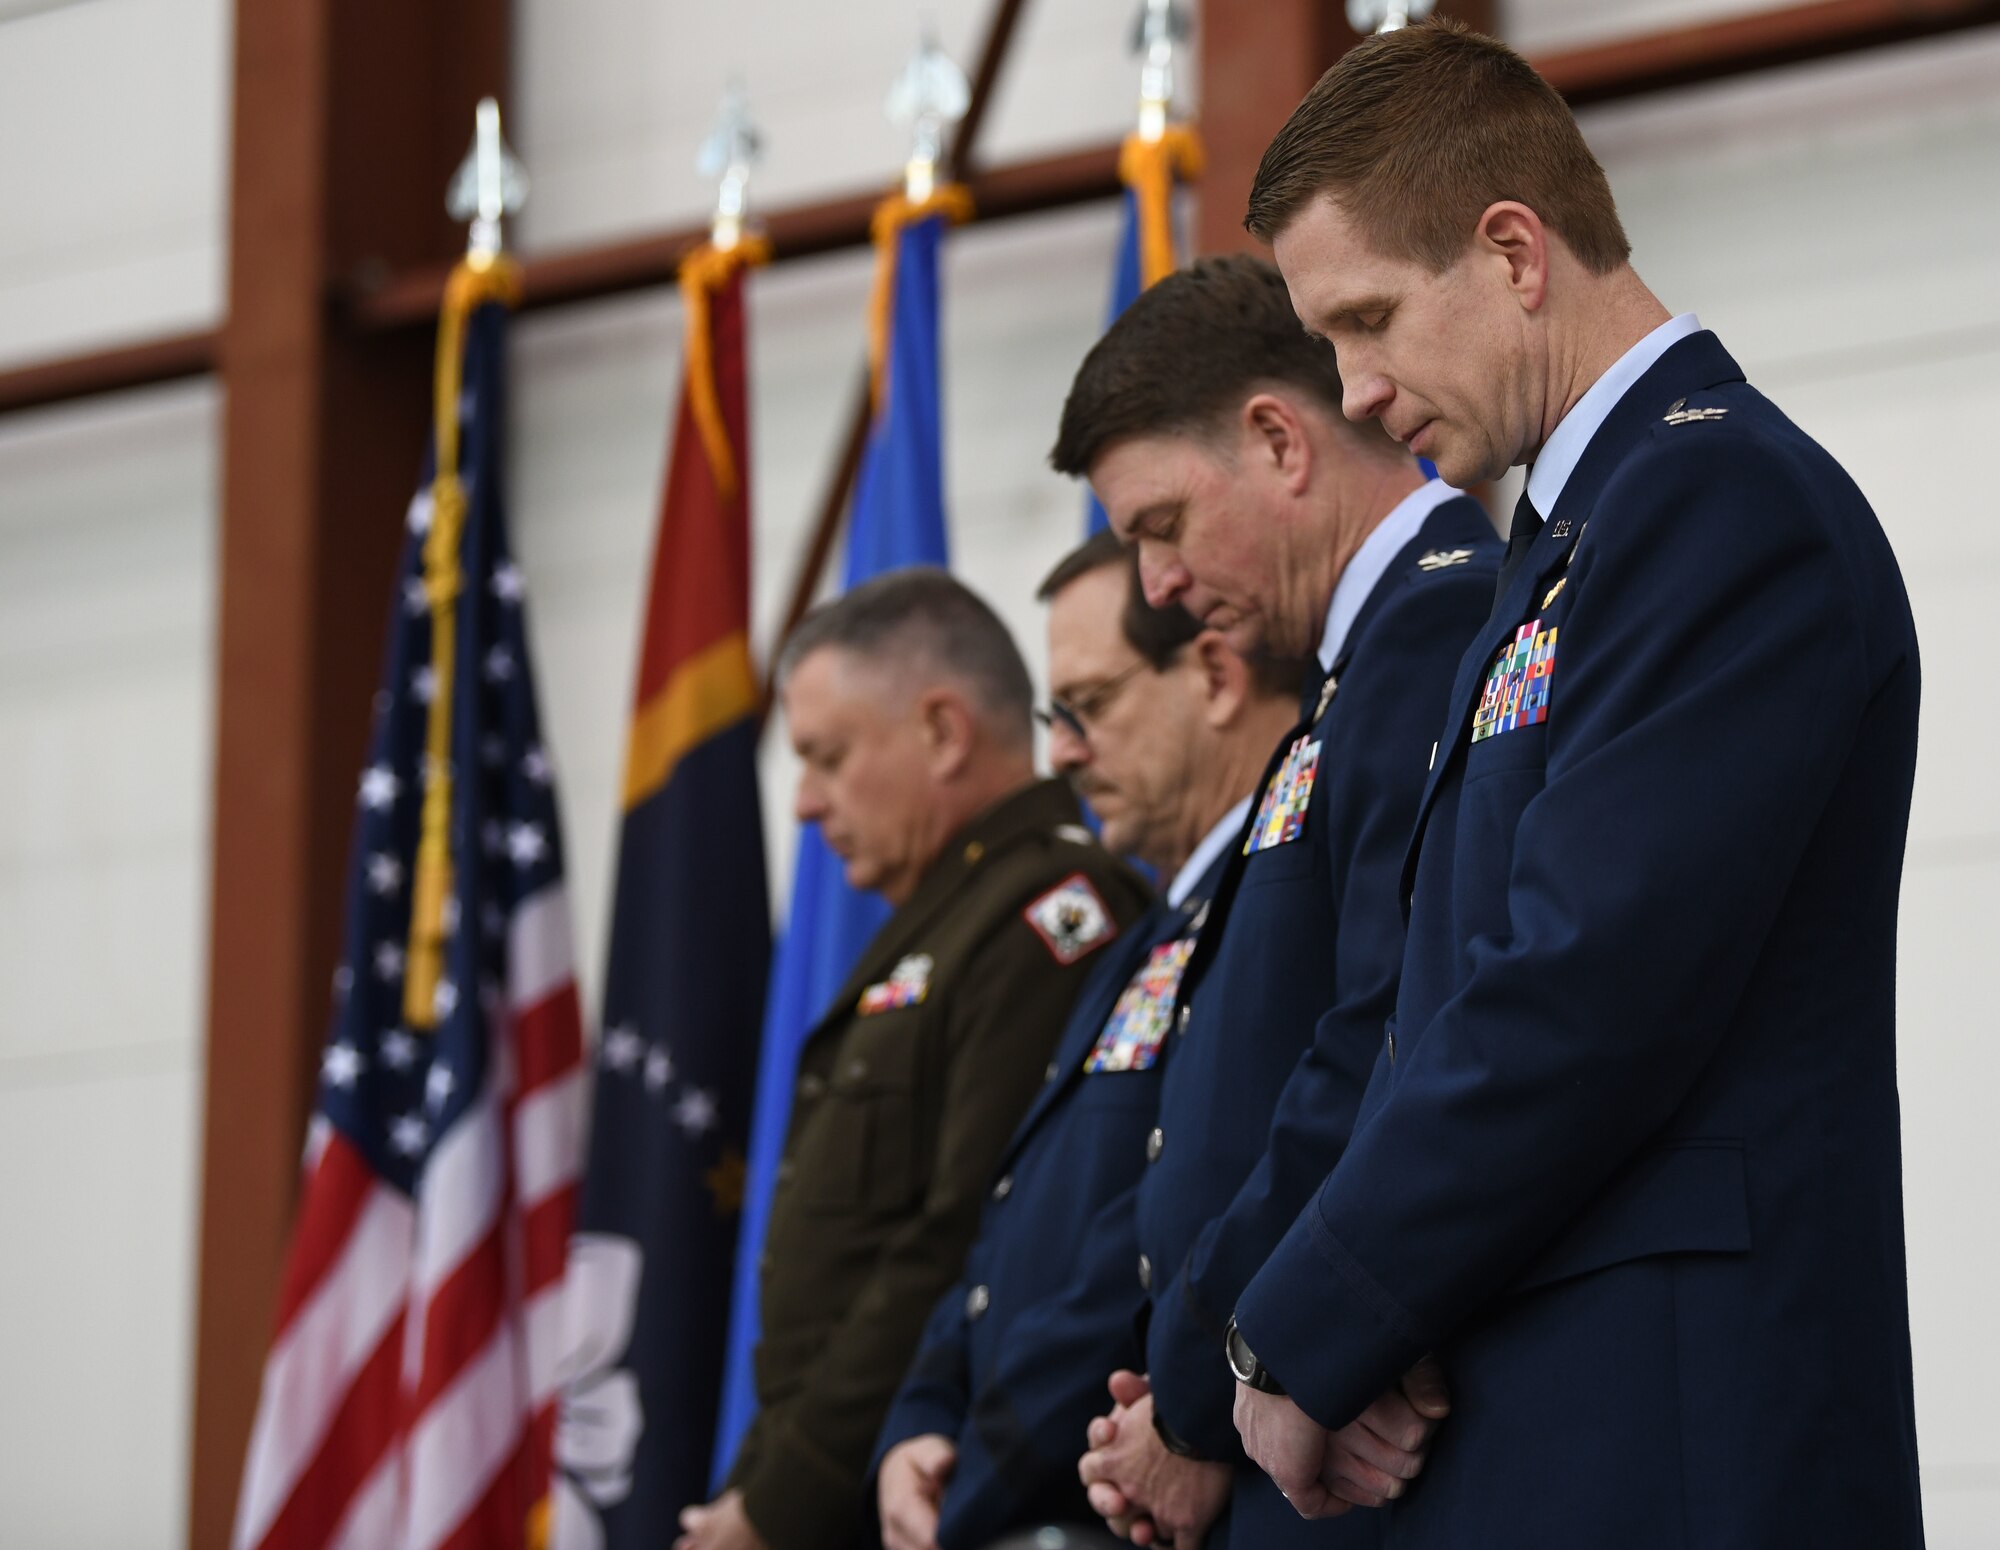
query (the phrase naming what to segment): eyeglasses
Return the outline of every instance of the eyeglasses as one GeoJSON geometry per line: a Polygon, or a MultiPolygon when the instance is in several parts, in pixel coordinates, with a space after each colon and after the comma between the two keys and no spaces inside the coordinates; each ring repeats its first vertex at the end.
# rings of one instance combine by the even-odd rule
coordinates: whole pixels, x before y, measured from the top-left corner
{"type": "Polygon", "coordinates": [[[1114,676],[1077,694],[1073,701],[1052,695],[1047,709],[1039,708],[1033,713],[1044,728],[1052,730],[1058,724],[1081,741],[1088,741],[1090,724],[1099,718],[1109,706],[1117,691],[1148,665],[1142,658],[1114,676]]]}

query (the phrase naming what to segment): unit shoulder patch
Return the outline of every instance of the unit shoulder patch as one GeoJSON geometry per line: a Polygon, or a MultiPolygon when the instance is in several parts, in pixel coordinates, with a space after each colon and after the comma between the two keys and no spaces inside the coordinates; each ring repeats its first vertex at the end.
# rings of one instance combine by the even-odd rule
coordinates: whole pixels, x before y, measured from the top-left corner
{"type": "Polygon", "coordinates": [[[887,979],[864,988],[857,1002],[857,1015],[869,1016],[922,1003],[926,997],[935,960],[927,953],[908,954],[896,964],[887,979]]]}
{"type": "Polygon", "coordinates": [[[1674,402],[1663,417],[1664,424],[1679,425],[1715,421],[1726,417],[1730,411],[1727,407],[1709,407],[1687,408],[1685,397],[1674,402]]]}
{"type": "Polygon", "coordinates": [[[1465,563],[1474,556],[1473,548],[1462,547],[1446,550],[1433,549],[1420,557],[1416,563],[1418,568],[1426,572],[1433,572],[1465,563]]]}
{"type": "Polygon", "coordinates": [[[1074,873],[1027,905],[1021,914],[1061,965],[1074,963],[1116,934],[1110,912],[1086,876],[1082,872],[1074,873]]]}

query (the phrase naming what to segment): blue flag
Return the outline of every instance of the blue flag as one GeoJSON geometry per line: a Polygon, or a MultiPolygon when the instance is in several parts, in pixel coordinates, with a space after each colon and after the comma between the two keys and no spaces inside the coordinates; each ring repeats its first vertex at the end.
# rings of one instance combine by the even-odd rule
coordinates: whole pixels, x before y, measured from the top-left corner
{"type": "MultiPolygon", "coordinates": [[[[890,915],[885,900],[847,887],[842,865],[812,825],[800,832],[788,923],[776,955],[764,1025],[743,1218],[739,1237],[725,1379],[715,1450],[715,1481],[720,1483],[757,1408],[750,1359],[759,1335],[759,1262],[769,1217],[773,1183],[784,1145],[797,1062],[805,1036],[819,1020],[867,943],[890,915]]],[[[947,564],[940,419],[938,262],[947,222],[944,215],[931,215],[904,226],[895,236],[895,266],[883,388],[856,484],[843,573],[844,590],[884,571],[914,564],[947,564]]]]}

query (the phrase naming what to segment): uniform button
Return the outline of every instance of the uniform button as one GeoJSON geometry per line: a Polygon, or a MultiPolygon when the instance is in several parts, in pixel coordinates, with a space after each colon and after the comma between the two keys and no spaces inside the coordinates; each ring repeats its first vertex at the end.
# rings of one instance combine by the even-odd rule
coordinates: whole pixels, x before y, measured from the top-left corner
{"type": "Polygon", "coordinates": [[[1387,1031],[1386,1041],[1388,1058],[1391,1064],[1395,1063],[1397,1050],[1395,1030],[1392,1028],[1387,1031]]]}
{"type": "Polygon", "coordinates": [[[968,1293],[965,1302],[965,1316],[970,1321],[977,1321],[987,1310],[990,1303],[990,1292],[986,1284],[975,1285],[968,1293]]]}
{"type": "Polygon", "coordinates": [[[1013,1185],[1011,1175],[1005,1175],[997,1181],[992,1190],[992,1198],[996,1201],[1004,1200],[1011,1192],[1013,1185]]]}
{"type": "Polygon", "coordinates": [[[825,1091],[824,1079],[813,1073],[808,1073],[800,1077],[797,1089],[798,1097],[808,1101],[817,1100],[825,1091]]]}
{"type": "Polygon", "coordinates": [[[969,865],[977,864],[984,855],[984,845],[978,841],[972,841],[967,844],[964,853],[964,861],[969,865]]]}
{"type": "Polygon", "coordinates": [[[1163,1149],[1164,1143],[1164,1133],[1162,1128],[1156,1126],[1151,1131],[1147,1139],[1145,1153],[1146,1159],[1149,1164],[1157,1161],[1163,1149]]]}
{"type": "Polygon", "coordinates": [[[1045,1083],[1053,1083],[1058,1078],[1059,1072],[1058,1062],[1052,1061],[1045,1067],[1045,1083]]]}
{"type": "Polygon", "coordinates": [[[1180,1009],[1178,1016],[1177,1032],[1185,1036],[1191,1017],[1192,1009],[1191,1004],[1183,1004],[1180,1009]]]}
{"type": "Polygon", "coordinates": [[[1148,1255],[1141,1253],[1138,1259],[1138,1278],[1142,1289],[1150,1292],[1152,1283],[1152,1263],[1148,1255]]]}
{"type": "Polygon", "coordinates": [[[857,1058],[849,1063],[847,1070],[848,1077],[853,1080],[859,1080],[867,1076],[869,1068],[865,1059],[857,1058]]]}
{"type": "Polygon", "coordinates": [[[796,1163],[789,1158],[781,1162],[776,1172],[776,1181],[779,1186],[788,1185],[796,1175],[796,1163]]]}

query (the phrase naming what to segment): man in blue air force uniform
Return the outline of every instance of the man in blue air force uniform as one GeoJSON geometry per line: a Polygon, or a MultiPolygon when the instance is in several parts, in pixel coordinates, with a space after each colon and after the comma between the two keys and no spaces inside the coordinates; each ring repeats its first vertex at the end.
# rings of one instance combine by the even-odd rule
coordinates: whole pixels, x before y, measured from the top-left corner
{"type": "Polygon", "coordinates": [[[1396,1011],[1348,1151],[1235,1306],[1238,1419],[1246,1445],[1304,1512],[1340,1511],[1320,1474],[1328,1437],[1427,1351],[1441,1358],[1453,1399],[1422,1477],[1386,1511],[1392,1544],[1430,1550],[1722,1550],[1789,1545],[1897,1550],[1922,1543],[1908,1336],[1893,1015],[1896,907],[1915,754],[1919,680],[1915,633],[1897,566],[1868,503],[1836,463],[1755,389],[1713,335],[1662,307],[1633,271],[1608,186],[1561,99],[1514,53],[1458,27],[1422,25],[1363,43],[1316,85],[1264,156],[1247,223],[1273,243],[1302,320],[1337,346],[1352,418],[1374,417],[1461,483],[1532,463],[1493,614],[1457,672],[1408,858],[1409,944],[1396,1011]]]}
{"type": "MultiPolygon", "coordinates": [[[[1403,942],[1397,881],[1435,727],[1459,657],[1489,608],[1500,549],[1478,504],[1432,479],[1376,428],[1345,423],[1333,353],[1301,332],[1278,273],[1248,257],[1204,261],[1148,290],[1090,353],[1071,390],[1054,459],[1059,469],[1088,475],[1119,535],[1136,544],[1149,599],[1183,606],[1242,650],[1310,661],[1298,722],[1274,750],[1181,991],[1174,1047],[1136,1201],[1137,1253],[1107,1236],[1089,1245],[1093,1261],[1136,1279],[1151,1295],[1143,1368],[1112,1380],[1116,1412],[1097,1426],[1081,1472],[1116,1527],[1141,1515],[1174,1544],[1374,1543],[1373,1522],[1308,1528],[1242,1454],[1231,1420],[1234,1385],[1223,1359],[1225,1324],[1237,1296],[1341,1153],[1393,1001],[1403,942]]],[[[1407,1401],[1384,1402],[1397,1424],[1417,1420],[1407,1401]]],[[[1364,1485],[1391,1485],[1362,1464],[1364,1485]]]]}
{"type": "Polygon", "coordinates": [[[1041,1090],[1008,1146],[960,1281],[941,1298],[881,1434],[878,1502],[888,1550],[975,1550],[1011,1528],[1092,1519],[1074,1468],[1077,1446],[1100,1401],[1104,1373],[1137,1360],[1132,1322],[1144,1297],[1130,1273],[1135,1244],[1130,1203],[1155,1113],[1175,990],[1269,746],[1290,718],[1292,671],[1246,662],[1179,608],[1152,610],[1139,594],[1130,552],[1103,532],[1061,561],[1040,589],[1049,606],[1049,757],[1099,815],[1107,848],[1146,859],[1168,883],[1166,894],[1111,947],[1076,1001],[1041,1090]],[[1071,1282],[1085,1243],[1100,1238],[1128,1244],[1113,1274],[1071,1282]]]}

